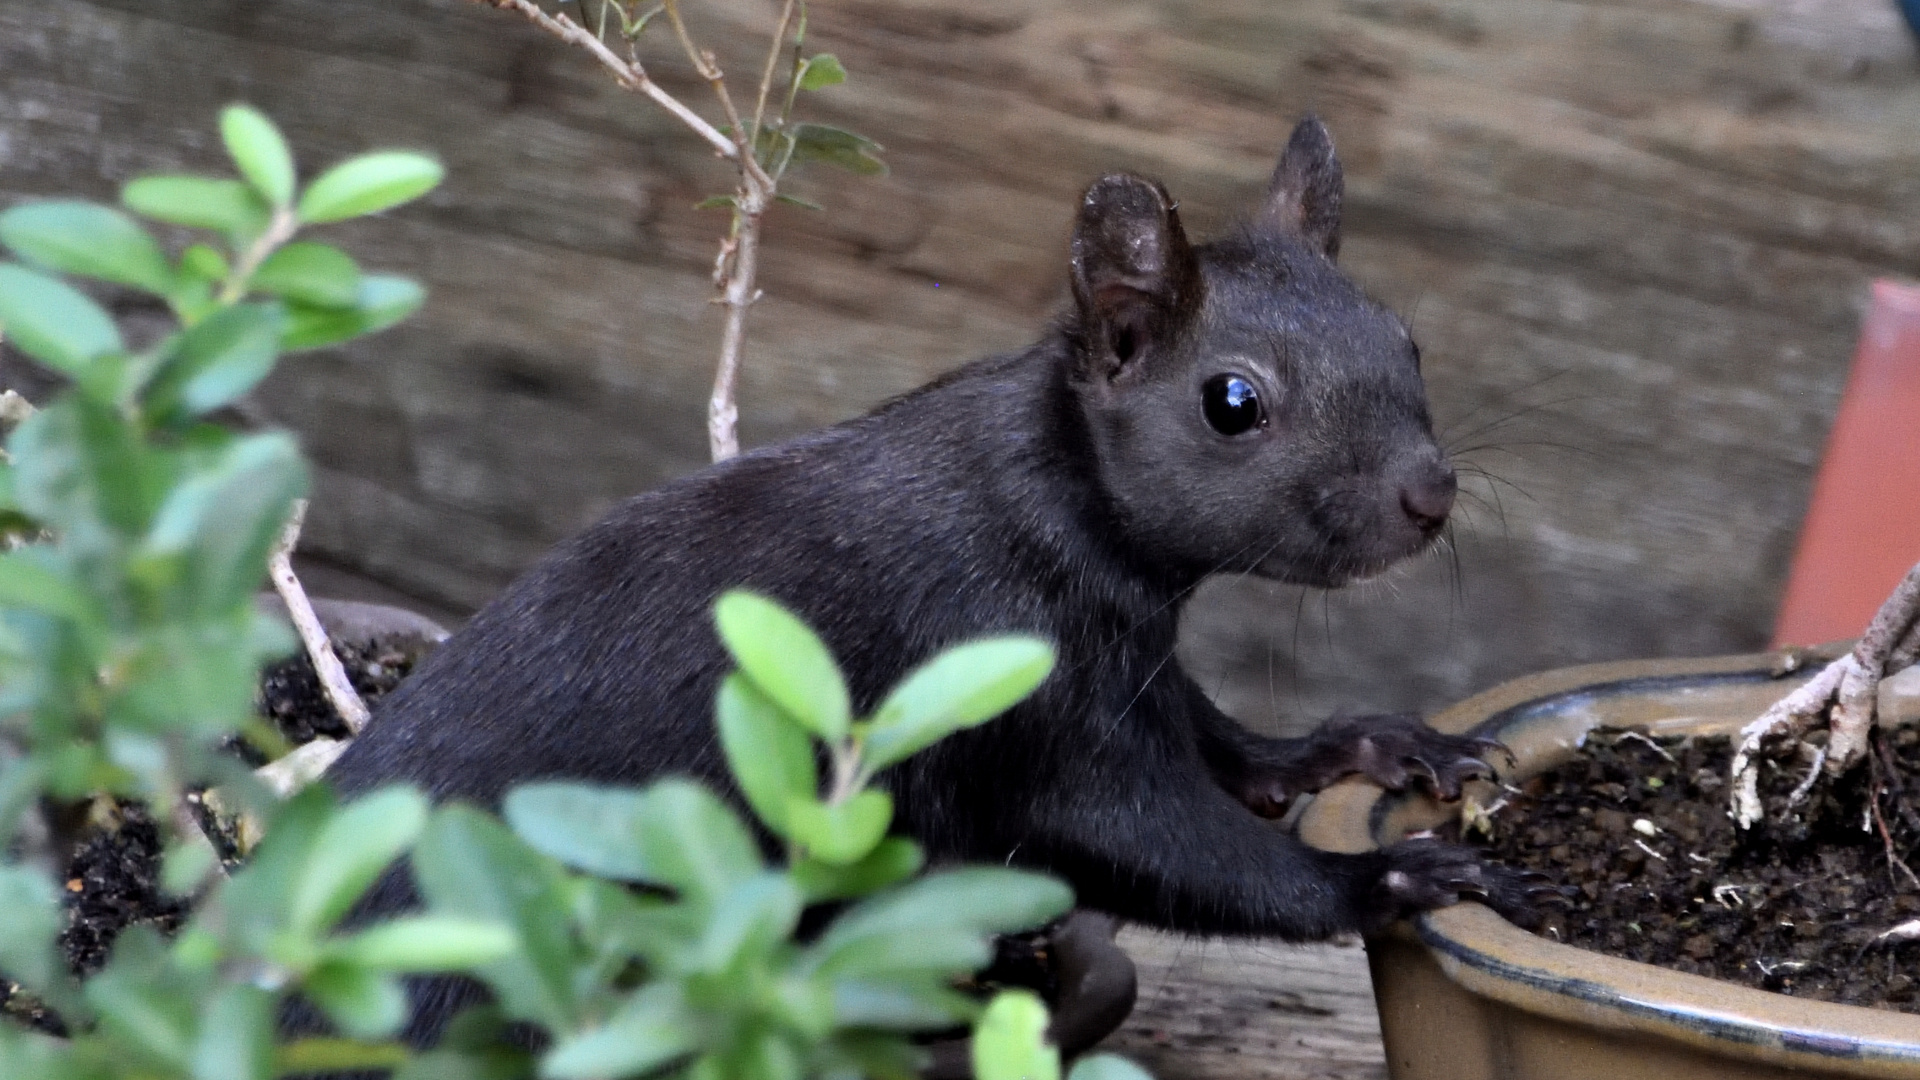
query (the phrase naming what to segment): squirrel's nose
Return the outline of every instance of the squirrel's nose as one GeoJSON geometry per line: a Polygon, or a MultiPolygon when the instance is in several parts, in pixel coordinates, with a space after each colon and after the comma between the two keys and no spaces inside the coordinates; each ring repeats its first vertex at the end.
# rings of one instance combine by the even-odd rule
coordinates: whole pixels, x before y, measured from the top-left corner
{"type": "Polygon", "coordinates": [[[1400,492],[1401,505],[1409,520],[1422,532],[1430,535],[1436,532],[1445,524],[1454,502],[1457,485],[1456,475],[1451,465],[1441,462],[1418,478],[1403,482],[1400,492]]]}

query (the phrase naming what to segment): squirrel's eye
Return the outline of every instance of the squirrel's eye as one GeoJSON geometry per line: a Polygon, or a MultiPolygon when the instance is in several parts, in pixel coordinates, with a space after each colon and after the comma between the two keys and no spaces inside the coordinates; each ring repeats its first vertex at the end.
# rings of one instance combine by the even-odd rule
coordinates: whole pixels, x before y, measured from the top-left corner
{"type": "Polygon", "coordinates": [[[1224,374],[1211,377],[1203,388],[1203,413],[1209,425],[1222,435],[1231,436],[1242,434],[1264,423],[1264,413],[1255,386],[1242,376],[1224,374]]]}

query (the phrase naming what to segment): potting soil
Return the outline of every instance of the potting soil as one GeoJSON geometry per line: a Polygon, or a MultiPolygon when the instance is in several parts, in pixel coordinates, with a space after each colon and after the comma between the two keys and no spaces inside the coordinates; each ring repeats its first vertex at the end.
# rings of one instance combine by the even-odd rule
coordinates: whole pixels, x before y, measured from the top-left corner
{"type": "MultiPolygon", "coordinates": [[[[69,865],[63,888],[69,920],[59,942],[73,970],[87,974],[105,963],[115,938],[124,927],[143,921],[169,933],[183,921],[188,910],[182,899],[165,895],[159,884],[161,848],[160,833],[148,814],[137,805],[97,804],[95,816],[105,820],[83,841],[69,865]]],[[[309,658],[302,652],[263,671],[259,709],[291,744],[301,745],[319,736],[345,737],[345,725],[323,694],[309,658]]],[[[398,652],[336,641],[332,644],[356,689],[369,703],[392,689],[411,670],[412,659],[398,652]]],[[[41,1029],[60,1034],[60,1020],[0,975],[0,1013],[12,1014],[41,1029]]],[[[255,766],[265,761],[254,750],[236,741],[231,748],[255,766]]]]}
{"type": "Polygon", "coordinates": [[[1487,809],[1493,836],[1471,835],[1507,864],[1537,870],[1569,886],[1570,906],[1549,912],[1538,933],[1583,948],[1800,997],[1920,1013],[1920,881],[1907,866],[1920,848],[1920,733],[1903,729],[1876,738],[1875,759],[1832,782],[1822,776],[1796,801],[1793,797],[1812,764],[1805,756],[1763,766],[1761,785],[1767,820],[1741,835],[1728,814],[1730,744],[1725,737],[1652,739],[1639,732],[1597,731],[1589,736],[1584,753],[1496,799],[1487,809]]]}

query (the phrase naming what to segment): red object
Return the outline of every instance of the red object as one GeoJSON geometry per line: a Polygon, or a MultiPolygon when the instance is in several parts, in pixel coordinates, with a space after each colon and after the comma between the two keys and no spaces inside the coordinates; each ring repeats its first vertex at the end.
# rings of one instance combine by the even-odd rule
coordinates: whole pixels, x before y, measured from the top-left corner
{"type": "Polygon", "coordinates": [[[1920,288],[1876,280],[1856,357],[1816,482],[1773,636],[1774,646],[1815,643],[1859,636],[1888,594],[1920,557],[1920,288]]]}

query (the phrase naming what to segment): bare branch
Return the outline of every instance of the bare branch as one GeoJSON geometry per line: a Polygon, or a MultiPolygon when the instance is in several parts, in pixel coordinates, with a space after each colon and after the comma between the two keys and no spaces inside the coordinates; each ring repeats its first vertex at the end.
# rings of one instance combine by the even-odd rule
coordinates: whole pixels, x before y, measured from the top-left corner
{"type": "Polygon", "coordinates": [[[1743,729],[1732,767],[1732,814],[1741,829],[1749,828],[1764,814],[1758,794],[1758,759],[1765,743],[1800,736],[1824,720],[1830,730],[1824,765],[1828,776],[1837,776],[1853,766],[1869,748],[1881,680],[1920,658],[1920,564],[1910,570],[1879,609],[1855,647],[1784,698],[1743,729]]]}
{"type": "Polygon", "coordinates": [[[741,225],[732,240],[735,248],[723,282],[723,303],[726,309],[721,348],[709,408],[708,424],[712,459],[717,462],[738,455],[736,387],[744,340],[745,319],[748,309],[759,296],[754,284],[757,267],[758,233],[766,202],[762,199],[750,207],[744,205],[737,210],[741,225]]]}
{"type": "Polygon", "coordinates": [[[757,143],[758,136],[763,127],[766,108],[774,75],[784,44],[788,27],[796,5],[796,0],[785,0],[775,32],[770,43],[758,91],[750,136],[757,143]]]}
{"type": "Polygon", "coordinates": [[[751,127],[743,122],[713,51],[699,47],[688,31],[676,0],[662,0],[661,5],[685,54],[712,89],[729,125],[725,132],[709,124],[649,79],[630,42],[628,59],[621,59],[596,35],[563,14],[547,14],[531,0],[473,0],[505,10],[516,11],[552,35],[590,52],[621,86],[644,93],[684,122],[738,168],[738,180],[733,199],[734,220],[716,258],[714,281],[726,314],[708,415],[710,450],[716,462],[738,454],[736,387],[744,340],[746,312],[760,295],[755,285],[760,224],[776,193],[777,179],[768,173],[755,153],[777,64],[797,0],[785,1],[761,78],[751,127]]]}
{"type": "Polygon", "coordinates": [[[677,0],[663,0],[663,6],[683,50],[696,69],[712,88],[726,118],[737,152],[729,157],[741,169],[743,194],[755,186],[765,187],[770,198],[773,183],[763,170],[755,157],[753,139],[757,133],[749,133],[726,86],[724,73],[718,64],[714,53],[697,45],[692,39],[681,17],[677,0]]]}
{"type": "Polygon", "coordinates": [[[274,586],[284,603],[327,697],[353,736],[364,728],[369,716],[366,706],[352,686],[338,658],[332,650],[328,637],[292,568],[291,555],[297,543],[306,508],[306,501],[300,499],[270,558],[269,573],[274,586]]]}
{"type": "Polygon", "coordinates": [[[1806,682],[1774,704],[1760,717],[1743,728],[1731,769],[1733,784],[1733,816],[1741,829],[1751,828],[1764,814],[1758,794],[1758,759],[1764,742],[1781,737],[1796,737],[1808,730],[1823,714],[1845,675],[1855,664],[1854,656],[1850,653],[1832,662],[1806,682]]]}
{"type": "Polygon", "coordinates": [[[621,58],[594,35],[564,14],[550,15],[542,10],[531,0],[472,0],[504,10],[516,11],[548,32],[568,43],[585,49],[613,74],[617,82],[624,88],[642,93],[667,110],[710,145],[720,155],[730,160],[738,160],[739,149],[733,141],[653,81],[639,63],[621,58]]]}

